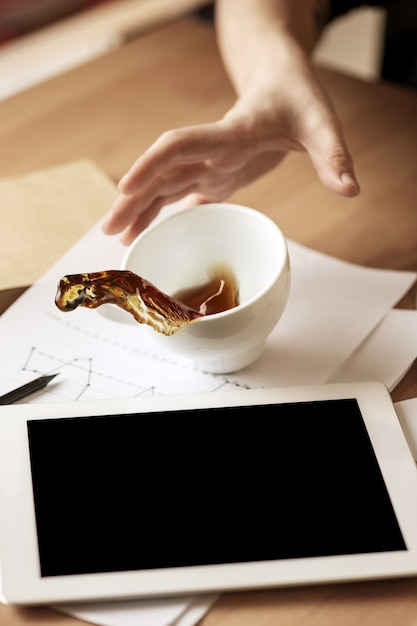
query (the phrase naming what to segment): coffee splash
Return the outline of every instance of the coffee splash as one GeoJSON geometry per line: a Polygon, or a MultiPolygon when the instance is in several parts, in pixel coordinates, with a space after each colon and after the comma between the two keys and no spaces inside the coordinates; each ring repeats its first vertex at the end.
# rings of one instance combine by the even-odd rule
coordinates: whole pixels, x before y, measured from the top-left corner
{"type": "Polygon", "coordinates": [[[167,295],[147,280],[128,270],[107,270],[99,272],[67,275],[60,279],[55,298],[55,304],[63,312],[73,311],[80,306],[93,309],[105,304],[113,304],[131,314],[137,322],[149,325],[155,330],[168,336],[173,334],[183,327],[205,316],[232,308],[238,304],[238,290],[232,272],[217,267],[209,276],[209,281],[202,285],[183,290],[172,296],[167,295]]]}

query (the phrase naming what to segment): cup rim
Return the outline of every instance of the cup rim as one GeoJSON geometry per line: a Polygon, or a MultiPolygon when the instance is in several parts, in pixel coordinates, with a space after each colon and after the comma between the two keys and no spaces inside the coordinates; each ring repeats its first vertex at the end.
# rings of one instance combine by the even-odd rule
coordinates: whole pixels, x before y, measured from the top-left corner
{"type": "Polygon", "coordinates": [[[254,295],[244,302],[230,309],[198,318],[194,323],[208,323],[209,321],[229,316],[252,306],[253,302],[261,298],[264,294],[285,270],[288,266],[289,260],[288,248],[284,234],[275,221],[265,214],[258,210],[247,206],[233,203],[221,202],[214,203],[206,203],[178,210],[171,214],[155,222],[153,222],[140,233],[130,244],[123,257],[120,269],[125,270],[129,269],[127,265],[133,251],[140,241],[144,239],[160,227],[170,221],[184,218],[187,214],[203,210],[224,209],[236,212],[246,212],[262,220],[274,229],[281,240],[284,252],[282,262],[276,270],[272,278],[254,295]]]}

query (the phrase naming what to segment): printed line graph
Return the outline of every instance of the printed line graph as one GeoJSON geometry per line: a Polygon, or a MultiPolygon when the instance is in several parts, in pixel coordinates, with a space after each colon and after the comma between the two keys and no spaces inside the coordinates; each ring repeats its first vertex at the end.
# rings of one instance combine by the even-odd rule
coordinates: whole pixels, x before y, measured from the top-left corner
{"type": "Polygon", "coordinates": [[[48,329],[47,333],[40,331],[38,341],[35,333],[33,343],[22,353],[21,370],[38,375],[59,373],[58,377],[37,397],[32,398],[34,402],[69,400],[73,401],[117,397],[131,397],[224,390],[243,388],[239,383],[226,376],[218,376],[194,370],[169,358],[165,352],[154,351],[152,342],[142,339],[150,335],[135,332],[135,327],[115,323],[90,313],[88,317],[74,319],[46,312],[44,322],[48,329]]]}
{"type": "Polygon", "coordinates": [[[38,375],[60,373],[62,374],[61,380],[64,380],[68,391],[73,387],[73,393],[72,400],[79,400],[89,396],[89,389],[93,390],[99,387],[107,386],[111,384],[113,392],[118,385],[120,395],[124,396],[155,395],[155,387],[152,386],[144,388],[116,376],[100,372],[94,370],[94,359],[89,357],[81,358],[76,357],[68,361],[63,361],[59,360],[54,356],[37,349],[34,345],[31,349],[27,359],[22,369],[25,371],[30,371],[38,375]]]}

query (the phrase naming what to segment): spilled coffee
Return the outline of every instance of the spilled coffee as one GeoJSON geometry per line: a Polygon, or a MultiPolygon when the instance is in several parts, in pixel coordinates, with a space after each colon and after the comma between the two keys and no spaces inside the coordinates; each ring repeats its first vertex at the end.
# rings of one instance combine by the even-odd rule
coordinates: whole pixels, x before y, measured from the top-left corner
{"type": "Polygon", "coordinates": [[[167,295],[147,280],[128,270],[107,270],[99,272],[67,275],[60,279],[55,298],[55,304],[61,311],[72,311],[79,307],[96,308],[104,304],[114,304],[132,315],[137,322],[147,324],[157,331],[170,336],[181,328],[205,316],[227,310],[238,305],[238,287],[232,272],[223,266],[219,266],[211,270],[207,283],[178,291],[174,296],[167,295]]]}

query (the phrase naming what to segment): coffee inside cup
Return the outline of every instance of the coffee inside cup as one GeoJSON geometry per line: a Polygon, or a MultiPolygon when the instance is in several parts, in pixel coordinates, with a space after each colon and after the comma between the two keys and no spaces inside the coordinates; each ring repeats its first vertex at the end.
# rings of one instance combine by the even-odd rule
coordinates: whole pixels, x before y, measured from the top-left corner
{"type": "Polygon", "coordinates": [[[173,297],[203,315],[210,315],[225,311],[233,308],[239,304],[239,290],[235,276],[229,266],[225,264],[219,264],[210,269],[208,273],[209,280],[203,284],[182,289],[173,294],[173,297]]]}

